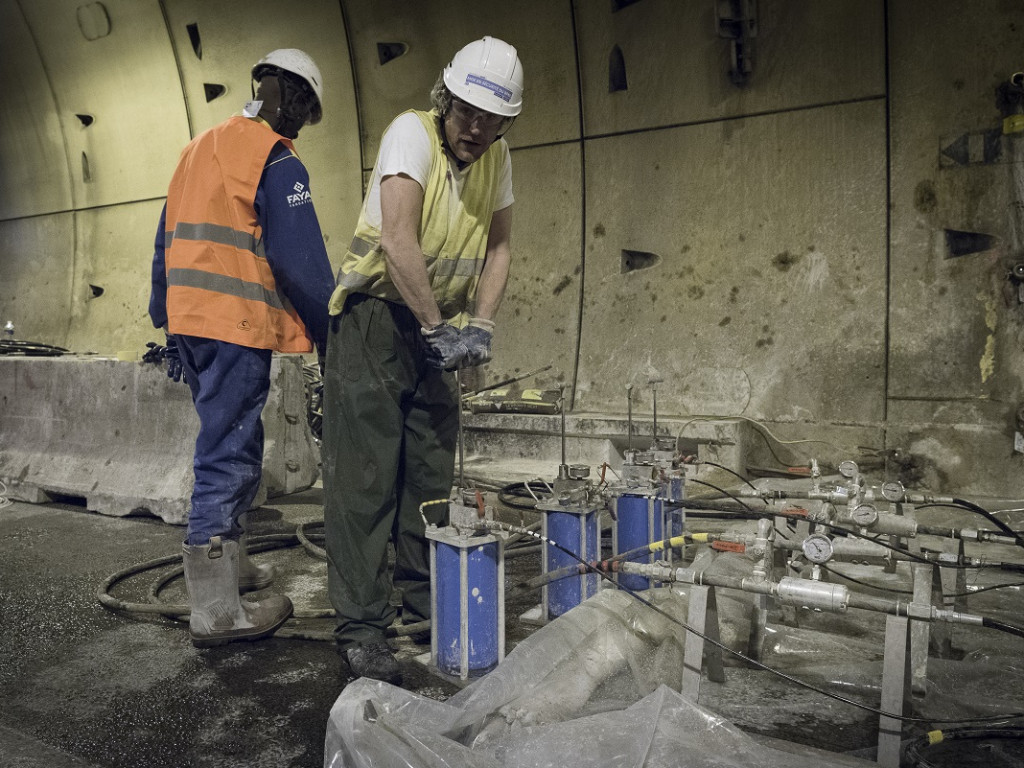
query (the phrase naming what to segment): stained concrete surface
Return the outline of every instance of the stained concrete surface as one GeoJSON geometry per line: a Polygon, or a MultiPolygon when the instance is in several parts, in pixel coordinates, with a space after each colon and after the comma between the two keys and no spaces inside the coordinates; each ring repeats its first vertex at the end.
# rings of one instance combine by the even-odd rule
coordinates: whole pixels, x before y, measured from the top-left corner
{"type": "MultiPolygon", "coordinates": [[[[215,766],[310,768],[323,765],[323,742],[329,708],[351,676],[330,642],[279,638],[199,651],[190,644],[186,624],[162,617],[110,611],[97,601],[98,587],[113,573],[179,552],[183,529],[146,517],[115,518],[90,513],[72,503],[33,505],[17,502],[0,510],[0,660],[0,764],[7,766],[92,766],[96,768],[215,766]]],[[[328,609],[324,563],[299,546],[278,548],[254,556],[258,562],[274,563],[283,573],[273,588],[289,593],[299,610],[328,609]]],[[[298,522],[322,519],[322,491],[314,488],[251,512],[254,536],[294,533],[298,522]]],[[[144,570],[113,586],[110,594],[127,603],[142,603],[163,569],[144,570]]],[[[414,663],[405,664],[406,685],[424,695],[445,696],[455,689],[414,663]]],[[[178,603],[185,600],[180,578],[158,593],[161,602],[178,603]]],[[[329,620],[290,621],[312,632],[329,632],[329,620]]],[[[395,643],[407,658],[423,650],[406,639],[395,643]]]]}
{"type": "MultiPolygon", "coordinates": [[[[148,517],[115,518],[95,514],[70,501],[36,505],[16,502],[0,510],[0,765],[21,768],[239,767],[316,768],[323,765],[324,737],[330,708],[351,677],[330,642],[312,638],[329,634],[331,619],[304,617],[285,626],[287,636],[199,651],[191,645],[184,623],[158,616],[108,610],[96,598],[101,584],[113,574],[178,553],[183,529],[148,517]]],[[[877,718],[752,669],[732,667],[724,684],[703,683],[700,702],[753,734],[870,758],[877,740],[877,718]]],[[[271,591],[286,591],[304,616],[328,609],[324,563],[299,543],[283,545],[255,555],[257,561],[272,563],[282,572],[271,591]]],[[[312,540],[322,517],[322,490],[316,489],[274,500],[250,515],[254,536],[292,535],[306,522],[312,540]]],[[[446,699],[457,689],[413,659],[425,650],[406,639],[393,641],[403,665],[405,687],[426,697],[446,699]]],[[[799,672],[824,685],[847,661],[853,630],[822,640],[812,623],[804,626],[818,651],[832,642],[834,657],[823,666],[808,665],[799,672]]],[[[109,592],[127,604],[145,603],[167,568],[139,569],[109,592]]],[[[539,596],[517,594],[506,604],[509,648],[533,630],[517,619],[539,596]]],[[[537,555],[509,559],[508,587],[540,571],[537,555]]],[[[878,680],[851,679],[845,692],[869,705],[877,705],[878,680]]],[[[184,602],[182,580],[173,579],[158,594],[162,603],[184,602]]],[[[1018,743],[998,747],[1011,750],[1002,762],[987,752],[988,767],[1019,766],[1018,743]]],[[[1005,599],[992,591],[977,598],[994,610],[1005,599]]],[[[934,765],[966,765],[962,749],[934,765]]],[[[799,659],[806,650],[798,645],[777,655],[799,659]]],[[[1002,650],[1019,650],[1019,641],[1002,635],[1002,650]]],[[[845,620],[849,629],[873,623],[853,615],[845,620]]],[[[906,738],[920,734],[921,725],[905,729],[906,738]]]]}

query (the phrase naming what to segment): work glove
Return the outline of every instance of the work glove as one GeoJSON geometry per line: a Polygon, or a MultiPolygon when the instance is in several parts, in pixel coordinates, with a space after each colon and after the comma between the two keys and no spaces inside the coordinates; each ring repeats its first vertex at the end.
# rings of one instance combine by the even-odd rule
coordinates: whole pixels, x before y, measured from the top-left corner
{"type": "Polygon", "coordinates": [[[463,363],[464,368],[475,366],[491,361],[491,344],[495,323],[489,320],[473,317],[465,328],[461,331],[460,336],[468,351],[463,363]]]}
{"type": "Polygon", "coordinates": [[[182,381],[183,366],[176,340],[173,335],[168,334],[166,338],[166,346],[164,350],[164,355],[167,365],[167,376],[176,382],[182,381]]]}
{"type": "Polygon", "coordinates": [[[142,357],[142,362],[147,363],[162,364],[164,360],[164,355],[165,347],[154,342],[147,342],[146,346],[148,350],[142,357]]]}
{"type": "Polygon", "coordinates": [[[443,322],[431,329],[420,328],[427,346],[427,361],[430,366],[439,370],[450,371],[456,370],[466,357],[468,350],[458,330],[450,324],[443,322]]]}

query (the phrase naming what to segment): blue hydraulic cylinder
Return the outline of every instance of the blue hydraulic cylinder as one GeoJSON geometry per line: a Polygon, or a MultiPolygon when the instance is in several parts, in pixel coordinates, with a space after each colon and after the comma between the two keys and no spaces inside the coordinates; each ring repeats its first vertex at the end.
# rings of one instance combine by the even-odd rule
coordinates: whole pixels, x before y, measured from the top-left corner
{"type": "MultiPolygon", "coordinates": [[[[574,505],[565,506],[555,503],[537,504],[536,510],[542,513],[542,531],[544,538],[542,548],[542,572],[547,573],[569,566],[580,566],[580,559],[589,563],[598,559],[600,543],[599,522],[599,512],[598,508],[574,505]],[[551,542],[558,544],[561,548],[554,546],[551,542]]],[[[600,576],[595,572],[588,572],[559,579],[546,584],[542,589],[542,602],[545,620],[557,618],[598,592],[600,576]]]]}
{"type": "Polygon", "coordinates": [[[486,674],[505,657],[504,540],[490,534],[473,536],[459,533],[452,528],[428,529],[426,533],[430,546],[432,618],[431,651],[432,663],[441,673],[465,679],[486,674]]]}
{"type": "MultiPolygon", "coordinates": [[[[613,528],[613,551],[615,555],[649,545],[664,538],[664,522],[662,508],[662,500],[653,496],[625,494],[615,498],[615,522],[613,528]]],[[[646,590],[652,586],[650,580],[639,575],[618,573],[616,577],[618,584],[636,591],[646,590]]],[[[629,558],[633,562],[651,563],[656,559],[654,553],[629,558]]]]}

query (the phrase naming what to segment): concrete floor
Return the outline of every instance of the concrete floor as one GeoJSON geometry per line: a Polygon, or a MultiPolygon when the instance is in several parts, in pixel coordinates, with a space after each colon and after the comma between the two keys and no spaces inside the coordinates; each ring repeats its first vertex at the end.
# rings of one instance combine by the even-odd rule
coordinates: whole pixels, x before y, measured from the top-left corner
{"type": "MultiPolygon", "coordinates": [[[[96,593],[106,578],[124,569],[179,552],[183,529],[148,517],[115,518],[89,513],[79,506],[59,503],[33,505],[16,502],[0,510],[0,660],[0,764],[22,768],[86,766],[101,768],[208,766],[322,767],[327,712],[351,676],[330,642],[277,637],[254,643],[241,643],[200,651],[192,646],[184,623],[156,616],[111,611],[99,604],[96,593]]],[[[275,587],[290,595],[299,611],[327,610],[324,563],[298,545],[255,554],[256,561],[274,563],[284,573],[275,587]]],[[[251,516],[254,536],[294,533],[299,522],[322,520],[322,492],[313,490],[269,502],[251,516]]],[[[152,584],[172,566],[140,572],[114,586],[110,592],[124,602],[145,603],[152,584]]],[[[445,696],[456,690],[415,663],[405,663],[406,686],[424,695],[445,696]]],[[[314,633],[329,633],[330,620],[305,619],[285,625],[314,633]]],[[[180,577],[159,593],[162,603],[185,602],[180,577]]],[[[406,660],[424,651],[407,640],[396,642],[406,660]]]]}
{"type": "MultiPolygon", "coordinates": [[[[285,625],[285,636],[200,651],[191,646],[184,623],[154,615],[113,611],[100,605],[96,592],[111,574],[178,553],[183,530],[149,517],[116,518],[95,514],[70,501],[36,505],[16,502],[0,510],[0,766],[23,768],[180,768],[184,766],[230,768],[318,768],[323,765],[324,736],[330,707],[351,677],[330,642],[312,638],[328,636],[331,619],[303,618],[285,625]]],[[[701,702],[751,732],[869,757],[877,738],[877,718],[836,704],[751,670],[736,669],[723,686],[704,684],[701,702]]],[[[328,609],[324,563],[297,542],[256,554],[256,560],[277,565],[282,575],[271,591],[285,591],[305,615],[328,609]]],[[[322,522],[322,491],[317,488],[272,500],[251,515],[253,535],[293,535],[303,522],[322,522]]],[[[413,660],[425,650],[406,639],[393,642],[403,662],[406,688],[431,698],[445,699],[457,689],[413,660]]],[[[143,604],[165,567],[140,570],[109,590],[121,601],[143,604]]],[[[509,647],[532,631],[516,618],[538,600],[528,595],[507,605],[509,647]]],[[[174,579],[159,594],[163,603],[185,602],[182,580],[174,579]]],[[[539,567],[536,555],[509,560],[522,573],[536,573],[539,567]]],[[[1012,744],[1008,763],[988,756],[987,767],[1024,766],[1024,756],[1016,763],[1012,744]]],[[[953,754],[943,765],[964,765],[962,755],[953,754]]]]}

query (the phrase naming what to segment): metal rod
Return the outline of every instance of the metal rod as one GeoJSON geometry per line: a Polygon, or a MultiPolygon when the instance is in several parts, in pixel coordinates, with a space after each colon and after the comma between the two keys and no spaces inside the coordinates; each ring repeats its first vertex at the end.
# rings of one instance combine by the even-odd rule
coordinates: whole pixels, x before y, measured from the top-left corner
{"type": "Polygon", "coordinates": [[[506,379],[479,389],[461,396],[463,400],[470,398],[478,394],[492,390],[502,386],[509,385],[534,376],[546,371],[553,367],[550,364],[541,368],[516,377],[506,379]]]}
{"type": "Polygon", "coordinates": [[[631,451],[632,449],[632,437],[633,433],[632,420],[632,400],[631,402],[632,385],[627,385],[627,449],[631,451]]]}
{"type": "Polygon", "coordinates": [[[566,420],[564,394],[564,386],[560,388],[559,408],[561,416],[561,433],[560,437],[561,443],[561,464],[566,466],[566,420]]]}
{"type": "Polygon", "coordinates": [[[652,397],[653,419],[653,439],[656,443],[658,437],[657,424],[657,391],[656,384],[652,383],[652,397]]]}
{"type": "MultiPolygon", "coordinates": [[[[459,485],[460,489],[465,488],[464,475],[464,448],[463,444],[464,440],[463,431],[462,404],[460,399],[457,410],[458,416],[458,446],[459,468],[459,485]]],[[[455,370],[455,375],[457,391],[461,393],[461,385],[459,371],[455,370]]]]}

